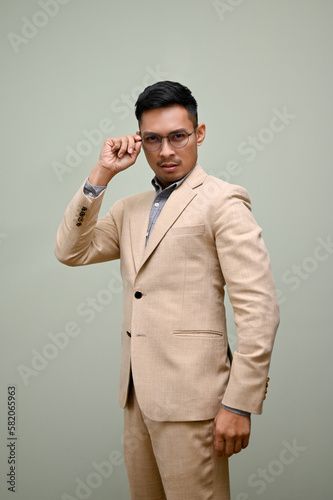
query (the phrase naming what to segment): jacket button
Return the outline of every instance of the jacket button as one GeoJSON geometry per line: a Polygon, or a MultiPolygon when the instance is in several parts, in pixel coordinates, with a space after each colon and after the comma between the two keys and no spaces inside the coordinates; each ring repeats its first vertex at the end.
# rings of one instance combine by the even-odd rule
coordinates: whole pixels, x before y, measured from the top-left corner
{"type": "Polygon", "coordinates": [[[86,215],[86,212],[84,211],[82,211],[78,214],[82,217],[86,215]]]}
{"type": "Polygon", "coordinates": [[[76,226],[81,226],[82,224],[83,223],[80,222],[76,223],[76,226]]]}
{"type": "Polygon", "coordinates": [[[81,206],[81,211],[86,211],[87,209],[87,207],[83,206],[82,208],[81,206]]]}
{"type": "Polygon", "coordinates": [[[136,291],[134,295],[136,297],[134,298],[140,299],[142,297],[142,293],[140,291],[136,291]]]}
{"type": "Polygon", "coordinates": [[[131,337],[131,333],[128,331],[126,332],[129,337],[131,337]]]}

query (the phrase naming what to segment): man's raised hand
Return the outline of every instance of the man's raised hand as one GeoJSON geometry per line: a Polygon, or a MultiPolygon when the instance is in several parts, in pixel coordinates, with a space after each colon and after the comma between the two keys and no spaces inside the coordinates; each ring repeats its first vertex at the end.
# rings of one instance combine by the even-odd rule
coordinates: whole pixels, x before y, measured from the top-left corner
{"type": "Polygon", "coordinates": [[[92,185],[101,186],[107,185],[113,176],[134,164],[141,150],[141,138],[139,134],[134,134],[119,138],[110,138],[106,139],[101,150],[99,159],[89,177],[89,181],[92,185]]]}

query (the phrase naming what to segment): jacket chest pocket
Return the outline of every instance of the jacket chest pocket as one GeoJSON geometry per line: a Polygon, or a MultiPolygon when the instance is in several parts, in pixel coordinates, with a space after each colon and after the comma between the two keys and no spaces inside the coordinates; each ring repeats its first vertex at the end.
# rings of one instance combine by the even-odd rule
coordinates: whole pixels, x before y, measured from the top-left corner
{"type": "Polygon", "coordinates": [[[172,335],[175,335],[179,337],[196,338],[214,339],[217,340],[222,338],[223,337],[223,333],[219,331],[211,330],[174,330],[172,335]]]}
{"type": "Polygon", "coordinates": [[[172,236],[183,236],[190,235],[203,234],[205,229],[205,225],[204,224],[201,224],[197,225],[179,226],[175,226],[170,229],[169,234],[172,236]]]}

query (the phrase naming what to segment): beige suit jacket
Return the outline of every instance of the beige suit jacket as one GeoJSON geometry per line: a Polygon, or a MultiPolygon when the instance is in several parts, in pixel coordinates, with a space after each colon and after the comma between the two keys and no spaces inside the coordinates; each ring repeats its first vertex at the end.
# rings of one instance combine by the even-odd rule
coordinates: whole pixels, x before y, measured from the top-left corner
{"type": "Polygon", "coordinates": [[[155,194],[153,190],[117,201],[105,217],[98,219],[103,194],[95,199],[85,196],[82,186],[68,207],[58,231],[55,253],[59,261],[71,266],[91,264],[120,258],[124,300],[119,397],[119,403],[123,408],[126,403],[131,369],[140,408],[149,418],[159,421],[201,420],[214,418],[222,404],[253,413],[261,413],[273,343],[279,320],[279,313],[269,259],[261,234],[261,229],[253,219],[247,190],[207,175],[198,164],[181,185],[170,195],[145,246],[149,214],[155,194]],[[224,303],[225,285],[234,310],[234,318],[237,328],[237,348],[230,367],[224,303]]]}

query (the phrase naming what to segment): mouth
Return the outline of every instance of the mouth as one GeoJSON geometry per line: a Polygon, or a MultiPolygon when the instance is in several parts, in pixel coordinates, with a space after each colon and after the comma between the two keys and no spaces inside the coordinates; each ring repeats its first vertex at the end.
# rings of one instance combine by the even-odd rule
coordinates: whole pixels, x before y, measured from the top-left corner
{"type": "Polygon", "coordinates": [[[174,163],[164,163],[160,165],[160,167],[167,171],[171,171],[175,170],[178,166],[178,164],[174,163]]]}

